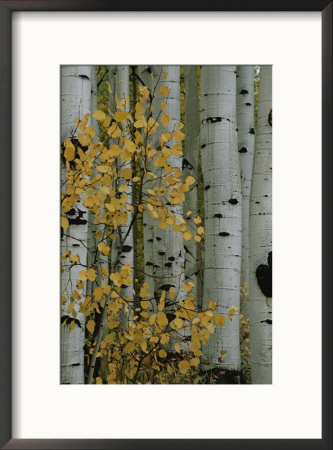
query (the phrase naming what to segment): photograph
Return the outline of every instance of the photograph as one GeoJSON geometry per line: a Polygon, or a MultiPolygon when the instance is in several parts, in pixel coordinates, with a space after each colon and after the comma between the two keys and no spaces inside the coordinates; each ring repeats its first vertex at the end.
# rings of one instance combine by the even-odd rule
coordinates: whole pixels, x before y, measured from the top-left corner
{"type": "Polygon", "coordinates": [[[59,307],[60,351],[60,384],[272,384],[272,118],[272,65],[61,65],[60,70],[60,181],[60,303],[59,307]]]}

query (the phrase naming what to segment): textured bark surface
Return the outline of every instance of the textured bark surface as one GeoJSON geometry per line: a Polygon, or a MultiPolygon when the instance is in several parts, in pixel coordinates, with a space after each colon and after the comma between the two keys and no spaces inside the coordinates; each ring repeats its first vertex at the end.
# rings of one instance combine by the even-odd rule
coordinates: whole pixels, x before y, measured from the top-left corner
{"type": "MultiPolygon", "coordinates": [[[[170,226],[165,230],[158,227],[156,219],[150,219],[147,213],[144,217],[145,253],[145,270],[149,269],[149,273],[153,278],[154,292],[160,293],[162,285],[172,284],[178,294],[177,300],[184,298],[184,292],[183,288],[184,280],[184,248],[182,234],[178,232],[174,232],[170,226]],[[148,245],[146,254],[146,241],[148,245]]],[[[180,119],[180,66],[168,66],[164,69],[167,74],[166,80],[162,77],[163,71],[162,66],[152,66],[150,69],[153,75],[153,79],[151,82],[151,76],[147,69],[140,68],[140,76],[149,88],[156,86],[153,104],[152,117],[156,119],[160,116],[161,106],[161,101],[165,101],[165,98],[160,95],[160,86],[166,86],[170,89],[165,112],[171,116],[171,120],[167,126],[160,124],[156,132],[152,137],[153,148],[159,147],[159,138],[161,134],[168,131],[172,133],[177,127],[180,119]]],[[[174,168],[182,169],[182,156],[177,156],[171,155],[168,159],[168,164],[174,168]]],[[[172,205],[168,208],[179,217],[183,217],[183,204],[178,205],[172,205]]],[[[159,177],[162,169],[151,165],[150,170],[159,177]]],[[[167,142],[167,146],[171,147],[177,143],[172,140],[167,142]]],[[[145,182],[145,189],[150,185],[145,182]]],[[[150,184],[154,185],[154,181],[150,184]]]]}
{"type": "MultiPolygon", "coordinates": [[[[75,119],[78,117],[83,118],[86,113],[90,114],[91,98],[91,66],[62,66],[61,71],[61,143],[76,135],[76,124],[75,119]]],[[[83,314],[78,312],[79,306],[75,306],[77,313],[76,319],[80,322],[80,326],[76,325],[70,333],[68,324],[61,328],[61,384],[84,384],[84,337],[85,319],[83,314]]],[[[80,262],[84,267],[87,262],[87,252],[86,248],[88,227],[87,223],[88,215],[81,198],[73,214],[67,218],[76,220],[77,224],[71,223],[61,240],[61,252],[70,251],[72,255],[79,255],[80,262]]],[[[67,259],[61,277],[61,293],[69,300],[61,307],[61,316],[68,315],[67,309],[70,302],[70,295],[74,291],[76,283],[79,278],[79,272],[82,268],[81,264],[71,265],[67,259]]],[[[61,175],[62,187],[66,176],[65,168],[62,162],[61,175]]]]}
{"type": "MultiPolygon", "coordinates": [[[[199,161],[199,143],[200,125],[199,110],[198,87],[198,81],[196,72],[197,66],[184,66],[185,102],[185,106],[186,140],[184,149],[183,170],[185,177],[189,176],[193,176],[196,181],[190,188],[189,192],[186,195],[186,199],[184,205],[184,218],[187,219],[186,212],[192,211],[191,217],[197,217],[199,214],[199,206],[198,189],[199,175],[198,171],[199,161]]],[[[191,292],[197,302],[200,309],[202,305],[202,279],[200,271],[201,257],[201,245],[191,240],[186,243],[185,260],[186,277],[196,285],[191,292]]]]}
{"type": "Polygon", "coordinates": [[[245,282],[249,283],[249,265],[248,261],[249,251],[249,207],[251,187],[253,163],[255,141],[254,126],[254,66],[237,66],[237,115],[238,137],[238,147],[240,167],[240,172],[242,192],[242,257],[241,280],[241,287],[245,282]]]}
{"type": "Polygon", "coordinates": [[[271,124],[272,110],[272,66],[261,66],[260,74],[259,95],[258,120],[251,193],[250,208],[250,226],[249,237],[250,241],[249,258],[249,265],[250,269],[249,280],[250,293],[249,298],[250,334],[252,380],[253,384],[268,384],[272,382],[272,317],[271,300],[264,295],[258,284],[256,273],[258,266],[267,264],[268,253],[272,250],[272,128],[271,124]]]}
{"type": "Polygon", "coordinates": [[[207,307],[210,300],[214,300],[218,302],[217,312],[225,315],[227,319],[223,327],[217,326],[215,334],[211,336],[208,346],[204,349],[205,355],[213,364],[230,371],[239,371],[240,367],[239,332],[239,311],[233,317],[231,322],[228,318],[228,312],[232,306],[239,308],[240,292],[242,205],[237,138],[236,111],[236,66],[203,66],[201,72],[201,131],[202,165],[205,195],[204,203],[205,209],[205,251],[204,274],[203,307],[207,307]],[[220,350],[227,350],[222,362],[218,360],[221,356],[220,350]]]}
{"type": "MultiPolygon", "coordinates": [[[[114,259],[117,257],[120,244],[121,246],[121,252],[119,258],[121,265],[128,264],[133,268],[134,260],[133,235],[133,227],[129,230],[132,218],[132,212],[125,210],[127,214],[127,224],[120,227],[116,233],[116,239],[113,243],[112,248],[111,262],[114,263],[114,259]]],[[[119,100],[125,99],[129,99],[129,66],[109,66],[109,81],[112,93],[110,95],[110,110],[113,115],[116,110],[116,96],[118,96],[119,100]]],[[[133,301],[133,286],[130,285],[121,289],[121,296],[127,300],[131,304],[133,301]]],[[[121,158],[117,158],[118,171],[120,174],[122,170],[126,168],[131,168],[131,161],[121,161],[121,158]]],[[[129,182],[129,189],[125,191],[128,196],[128,204],[132,204],[132,187],[129,182]]],[[[129,112],[129,100],[126,104],[125,110],[129,112]]],[[[122,321],[125,326],[124,319],[122,321]]]]}

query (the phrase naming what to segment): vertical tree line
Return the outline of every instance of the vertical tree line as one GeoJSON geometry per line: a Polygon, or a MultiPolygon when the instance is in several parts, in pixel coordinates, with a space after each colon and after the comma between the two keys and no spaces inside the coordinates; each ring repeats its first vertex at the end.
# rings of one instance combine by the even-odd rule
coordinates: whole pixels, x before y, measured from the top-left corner
{"type": "Polygon", "coordinates": [[[260,66],[259,98],[256,105],[254,92],[257,67],[249,66],[160,66],[63,66],[61,70],[61,260],[61,383],[90,383],[271,383],[272,359],[272,66],[260,66]],[[241,364],[246,353],[249,366],[245,372],[241,364]],[[181,97],[181,76],[185,93],[181,97]]]}

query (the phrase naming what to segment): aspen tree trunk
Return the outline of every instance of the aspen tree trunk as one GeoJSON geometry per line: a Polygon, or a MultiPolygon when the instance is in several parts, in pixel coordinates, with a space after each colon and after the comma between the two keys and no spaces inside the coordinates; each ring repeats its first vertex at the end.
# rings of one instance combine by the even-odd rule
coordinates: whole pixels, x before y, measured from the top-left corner
{"type": "Polygon", "coordinates": [[[240,172],[242,192],[242,258],[241,281],[241,286],[249,282],[249,209],[252,175],[255,138],[254,129],[254,66],[237,66],[237,113],[238,135],[238,147],[240,167],[240,172]]]}
{"type": "MultiPolygon", "coordinates": [[[[133,233],[133,227],[129,230],[132,218],[132,213],[126,210],[127,216],[127,224],[120,227],[119,232],[116,232],[116,239],[113,243],[112,248],[112,257],[111,262],[114,262],[114,259],[118,253],[119,246],[122,245],[120,257],[120,262],[122,265],[127,264],[133,268],[134,262],[133,233]]],[[[121,100],[126,98],[129,99],[129,66],[109,66],[109,81],[112,92],[110,95],[110,110],[113,114],[116,110],[116,95],[121,100]]],[[[133,285],[125,286],[121,291],[121,295],[132,307],[133,303],[133,285]]],[[[123,162],[119,156],[117,159],[118,170],[120,174],[124,168],[131,168],[131,161],[127,161],[123,162]]],[[[132,186],[129,182],[129,189],[125,192],[128,196],[127,204],[132,204],[132,186]]],[[[129,100],[126,104],[125,110],[129,112],[129,100]]],[[[126,326],[126,321],[122,320],[123,325],[126,326]]]]}
{"type": "MultiPolygon", "coordinates": [[[[89,268],[93,265],[98,266],[99,270],[97,270],[98,275],[94,282],[87,280],[87,295],[92,296],[95,285],[100,285],[102,278],[108,283],[107,277],[101,277],[100,268],[105,267],[108,271],[108,257],[99,252],[96,252],[97,245],[102,239],[96,240],[96,233],[104,231],[105,225],[97,223],[94,213],[88,212],[88,248],[87,261],[89,268]]],[[[99,142],[99,128],[98,121],[93,117],[93,113],[98,109],[97,96],[97,78],[96,67],[92,65],[91,78],[91,113],[90,122],[96,132],[96,136],[92,139],[92,143],[99,142]]],[[[93,170],[93,177],[99,175],[94,165],[93,170]]],[[[100,165],[100,159],[99,156],[96,160],[96,165],[100,165]]],[[[103,214],[104,210],[99,212],[100,217],[103,214]]]]}
{"type": "MultiPolygon", "coordinates": [[[[75,306],[73,311],[69,314],[68,309],[71,303],[71,295],[76,287],[76,283],[79,279],[79,272],[87,262],[87,234],[88,230],[87,221],[87,211],[81,199],[75,207],[75,212],[67,215],[70,223],[61,240],[61,252],[70,251],[72,255],[79,255],[80,263],[72,266],[68,259],[63,266],[64,270],[61,276],[61,294],[68,299],[61,309],[61,316],[69,315],[76,317],[80,324],[70,331],[68,324],[61,328],[61,384],[84,384],[84,345],[85,319],[83,314],[78,312],[79,308],[75,306]]],[[[61,142],[71,138],[76,135],[76,124],[75,119],[78,117],[83,118],[86,113],[90,114],[91,96],[91,66],[62,66],[61,71],[61,142]]],[[[61,175],[61,185],[65,186],[66,171],[62,162],[61,175]]]]}
{"type": "MultiPolygon", "coordinates": [[[[172,285],[177,293],[177,301],[184,298],[184,247],[182,233],[174,232],[170,226],[165,230],[158,227],[156,219],[149,220],[144,227],[144,232],[149,238],[144,241],[153,239],[152,247],[148,248],[145,260],[152,256],[152,276],[154,279],[154,293],[160,293],[162,286],[168,285],[172,285]]],[[[152,118],[156,119],[160,115],[161,107],[161,101],[165,101],[165,97],[162,97],[160,93],[160,86],[167,86],[170,90],[167,101],[167,107],[165,113],[170,115],[171,119],[167,126],[160,124],[156,132],[153,136],[153,147],[157,148],[159,144],[159,138],[162,133],[168,132],[172,133],[177,127],[180,120],[180,66],[167,66],[164,71],[168,74],[165,79],[163,76],[163,66],[153,66],[140,71],[144,81],[149,82],[148,88],[155,87],[155,96],[153,102],[152,118]],[[151,78],[150,71],[153,75],[153,79],[151,78]]],[[[168,159],[168,164],[174,168],[178,168],[182,171],[182,156],[171,155],[168,159]]],[[[183,204],[169,206],[170,211],[174,213],[177,217],[183,217],[183,204]]],[[[161,174],[161,169],[152,165],[151,171],[159,177],[161,174]]],[[[169,140],[167,144],[170,148],[177,143],[173,140],[169,140]]]]}
{"type": "MultiPolygon", "coordinates": [[[[193,176],[196,181],[190,188],[189,192],[186,195],[186,199],[184,205],[184,217],[186,221],[186,211],[193,211],[190,217],[197,217],[199,214],[199,204],[198,191],[199,175],[198,171],[200,122],[199,115],[198,82],[196,71],[196,66],[184,66],[185,101],[186,135],[183,163],[183,171],[186,176],[193,176]]],[[[200,274],[201,244],[191,240],[186,244],[185,255],[185,261],[186,277],[196,285],[191,292],[195,299],[200,310],[202,303],[202,280],[200,274]]]]}
{"type": "Polygon", "coordinates": [[[226,321],[223,327],[217,326],[216,331],[211,337],[207,347],[203,349],[206,357],[210,362],[224,370],[233,378],[234,382],[239,382],[240,360],[239,337],[239,315],[237,311],[230,322],[228,318],[228,313],[232,307],[239,308],[240,294],[242,203],[237,142],[236,107],[236,66],[203,66],[201,72],[201,131],[202,165],[205,195],[204,203],[205,207],[205,251],[204,274],[203,305],[204,310],[208,305],[210,300],[214,300],[218,302],[217,312],[226,316],[226,321]],[[221,350],[228,350],[221,361],[221,350]]]}
{"type": "Polygon", "coordinates": [[[272,380],[272,329],[271,300],[264,295],[258,284],[256,273],[258,266],[263,265],[267,266],[268,255],[272,248],[272,125],[272,66],[261,66],[260,74],[259,95],[258,118],[250,202],[249,251],[249,289],[250,339],[252,384],[270,384],[272,380]]]}
{"type": "MultiPolygon", "coordinates": [[[[154,233],[153,229],[154,225],[154,220],[151,216],[147,208],[143,213],[143,219],[144,261],[144,265],[145,283],[147,283],[149,287],[148,289],[150,294],[154,294],[155,287],[154,280],[154,272],[153,253],[154,233]]],[[[150,72],[151,68],[148,66],[138,66],[138,74],[141,80],[147,87],[152,94],[153,82],[150,72]]],[[[153,181],[149,180],[145,174],[141,174],[144,176],[143,189],[143,193],[146,197],[147,193],[147,190],[153,188],[153,181]]],[[[148,143],[153,141],[151,135],[147,140],[148,143]]],[[[146,101],[145,108],[148,106],[146,101]]]]}

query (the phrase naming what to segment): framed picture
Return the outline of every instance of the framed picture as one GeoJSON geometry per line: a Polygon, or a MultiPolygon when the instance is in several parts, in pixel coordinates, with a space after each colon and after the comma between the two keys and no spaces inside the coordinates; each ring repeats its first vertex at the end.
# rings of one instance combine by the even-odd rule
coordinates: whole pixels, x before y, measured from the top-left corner
{"type": "MultiPolygon", "coordinates": [[[[105,1],[68,2],[0,1],[1,38],[1,128],[3,160],[1,171],[3,216],[1,239],[2,285],[0,330],[4,344],[1,356],[1,445],[6,448],[202,448],[332,448],[331,421],[331,292],[330,280],[332,244],[331,127],[332,3],[295,3],[285,8],[268,1],[262,4],[163,6],[144,4],[111,5],[105,1]],[[254,114],[247,134],[257,138],[265,127],[273,138],[273,188],[273,208],[266,191],[261,194],[273,214],[274,269],[272,273],[272,235],[252,270],[257,290],[267,306],[263,325],[270,331],[269,353],[273,352],[273,364],[257,375],[253,363],[267,365],[268,357],[261,351],[246,359],[246,350],[238,362],[252,361],[252,372],[234,370],[235,355],[228,323],[242,328],[243,351],[247,344],[246,321],[242,324],[239,297],[223,304],[218,293],[219,282],[226,298],[224,264],[232,264],[244,239],[232,241],[237,226],[234,212],[237,194],[232,188],[228,198],[217,198],[214,187],[234,153],[239,163],[252,142],[242,143],[242,101],[254,114]],[[198,110],[195,147],[200,148],[203,180],[199,183],[183,162],[188,153],[190,110],[198,110]],[[190,276],[186,253],[205,253],[200,269],[206,278],[200,309],[188,317],[198,280],[190,276]],[[214,155],[214,142],[225,132],[228,139],[220,169],[218,156],[214,155]],[[76,229],[78,222],[96,225],[89,246],[76,229]],[[180,197],[198,185],[198,213],[180,197]],[[130,226],[134,222],[133,263],[128,262],[130,226]],[[76,77],[91,103],[96,82],[96,104],[87,106],[84,94],[74,86],[76,77]],[[151,226],[157,240],[149,257],[149,235],[143,228],[151,226]],[[254,92],[238,83],[249,72],[254,92]],[[255,89],[261,76],[265,113],[255,89]],[[104,267],[109,251],[123,259],[104,267]],[[213,104],[225,90],[231,101],[213,104]],[[230,240],[230,247],[221,245],[209,236],[217,234],[223,242],[230,240]],[[207,181],[212,160],[217,175],[207,181]],[[208,203],[219,209],[212,214],[205,213],[208,203]],[[200,107],[187,105],[188,99],[199,99],[200,107]],[[71,191],[83,188],[84,196],[76,198],[71,191]],[[274,290],[274,320],[272,325],[272,274],[274,290]],[[78,101],[77,114],[70,111],[75,97],[78,101]],[[166,284],[170,276],[183,282],[166,284]],[[153,296],[148,294],[150,281],[154,284],[153,296]],[[63,299],[59,326],[59,297],[63,299]],[[192,336],[201,335],[199,348],[192,336]],[[59,253],[63,272],[59,277],[59,253]],[[205,333],[216,342],[209,345],[205,333]],[[59,206],[59,183],[63,197],[59,206]],[[196,80],[190,88],[189,76],[196,80]],[[183,268],[175,278],[173,271],[183,268]],[[170,227],[173,237],[164,232],[170,227]],[[184,297],[177,297],[184,287],[184,297]]],[[[271,223],[261,218],[253,226],[261,249],[271,223]]],[[[239,277],[231,277],[245,297],[247,283],[239,263],[239,277]]],[[[253,197],[252,214],[257,217],[267,214],[253,197]]],[[[221,191],[229,192],[230,182],[221,191]]]]}

